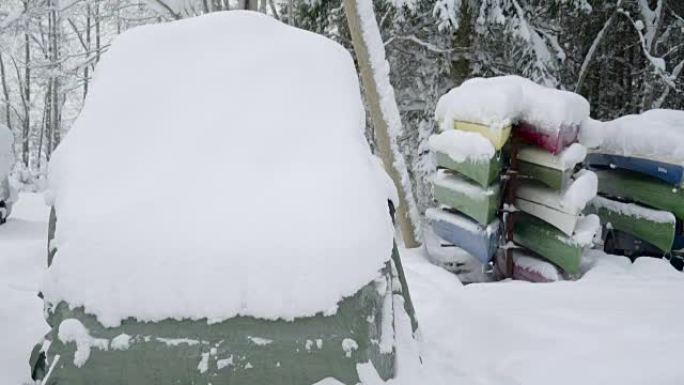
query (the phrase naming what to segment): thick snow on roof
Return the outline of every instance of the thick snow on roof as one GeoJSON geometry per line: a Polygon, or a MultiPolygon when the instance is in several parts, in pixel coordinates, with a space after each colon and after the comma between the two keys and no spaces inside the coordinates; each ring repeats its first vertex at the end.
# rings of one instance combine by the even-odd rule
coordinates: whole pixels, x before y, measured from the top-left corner
{"type": "Polygon", "coordinates": [[[607,122],[600,123],[595,121],[590,125],[583,127],[583,131],[587,131],[586,137],[601,138],[595,141],[601,142],[601,150],[627,156],[650,157],[684,163],[684,111],[661,109],[653,109],[638,115],[629,115],[607,122]]]}
{"type": "Polygon", "coordinates": [[[285,319],[335,311],[338,302],[375,278],[390,256],[394,234],[387,208],[388,190],[363,135],[365,119],[357,76],[351,56],[342,46],[316,34],[296,29],[258,13],[231,11],[159,25],[140,27],[120,35],[102,59],[81,115],[53,157],[50,167],[50,191],[59,218],[54,243],[58,250],[43,288],[47,301],[66,301],[72,306],[82,306],[109,327],[129,316],[146,321],[176,318],[223,320],[237,315],[285,319]]]}
{"type": "Polygon", "coordinates": [[[8,175],[11,170],[12,166],[14,162],[14,157],[12,149],[14,138],[10,130],[4,125],[0,125],[0,182],[8,175]]]}
{"type": "Polygon", "coordinates": [[[581,96],[571,92],[545,87],[519,76],[506,76],[486,78],[475,78],[468,80],[441,97],[436,108],[436,117],[443,129],[452,127],[454,121],[462,121],[487,125],[494,129],[499,129],[515,123],[523,121],[545,132],[557,132],[561,127],[578,126],[589,117],[589,103],[581,96]]]}

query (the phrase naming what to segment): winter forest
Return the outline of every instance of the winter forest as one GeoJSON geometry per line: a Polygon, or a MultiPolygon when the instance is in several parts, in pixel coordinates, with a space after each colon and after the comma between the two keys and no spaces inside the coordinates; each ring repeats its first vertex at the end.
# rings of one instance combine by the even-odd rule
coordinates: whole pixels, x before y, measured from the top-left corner
{"type": "MultiPolygon", "coordinates": [[[[684,109],[684,2],[669,0],[375,0],[374,6],[391,68],[391,76],[404,126],[399,143],[407,161],[419,207],[424,210],[431,198],[423,178],[435,169],[426,155],[428,137],[435,131],[434,110],[438,97],[470,77],[519,74],[542,84],[580,93],[591,103],[592,118],[606,120],[655,108],[684,109]]],[[[14,133],[17,162],[14,174],[19,183],[40,189],[44,182],[47,162],[80,110],[99,59],[115,36],[130,28],[241,7],[237,2],[222,0],[3,0],[0,6],[0,122],[14,133]]],[[[341,0],[254,0],[253,7],[291,25],[325,35],[352,49],[341,0]]]]}

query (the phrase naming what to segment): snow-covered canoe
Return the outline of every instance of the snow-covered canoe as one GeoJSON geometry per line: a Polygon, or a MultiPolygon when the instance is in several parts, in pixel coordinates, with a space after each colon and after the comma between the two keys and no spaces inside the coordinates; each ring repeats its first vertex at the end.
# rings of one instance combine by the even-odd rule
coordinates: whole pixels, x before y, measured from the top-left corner
{"type": "Polygon", "coordinates": [[[563,204],[563,197],[561,193],[535,182],[527,182],[520,185],[515,192],[515,206],[520,210],[541,219],[547,223],[558,229],[568,236],[572,236],[579,218],[580,209],[563,204]]]}
{"type": "Polygon", "coordinates": [[[524,146],[517,152],[518,170],[519,175],[534,179],[556,190],[561,190],[566,188],[570,183],[575,165],[581,162],[586,156],[586,150],[581,144],[574,144],[558,155],[555,155],[537,147],[531,146],[524,146]]]}
{"type": "Polygon", "coordinates": [[[562,127],[552,132],[540,129],[530,124],[522,122],[515,127],[514,132],[515,136],[521,139],[525,142],[540,147],[553,154],[558,154],[571,144],[577,141],[579,130],[579,126],[566,126],[562,127]]]}
{"type": "Polygon", "coordinates": [[[517,244],[526,248],[538,254],[562,269],[564,271],[571,274],[575,274],[579,271],[579,267],[583,250],[583,245],[554,227],[543,221],[526,213],[517,212],[513,214],[513,241],[517,244]]]}
{"type": "Polygon", "coordinates": [[[512,130],[511,125],[500,129],[495,129],[483,124],[459,121],[454,121],[453,128],[459,130],[479,133],[491,141],[497,151],[501,150],[508,140],[512,130]]]}
{"type": "Polygon", "coordinates": [[[431,208],[426,211],[426,215],[430,222],[435,233],[444,240],[464,250],[485,264],[491,260],[497,249],[499,240],[501,233],[501,222],[497,219],[485,227],[462,215],[438,209],[431,208]]]}
{"type": "Polygon", "coordinates": [[[447,206],[460,212],[475,220],[485,227],[494,220],[500,203],[500,188],[498,184],[483,188],[473,183],[466,180],[465,178],[445,170],[439,170],[433,180],[433,190],[434,196],[438,203],[447,206]]]}
{"type": "Polygon", "coordinates": [[[442,152],[435,152],[435,156],[438,166],[457,172],[462,175],[484,187],[491,185],[499,177],[502,167],[501,153],[497,153],[492,159],[480,161],[478,160],[465,160],[461,162],[454,161],[450,156],[442,152]]]}
{"type": "Polygon", "coordinates": [[[500,253],[497,259],[497,267],[499,271],[504,277],[535,283],[545,283],[559,281],[561,278],[560,272],[556,266],[523,249],[516,249],[511,252],[512,261],[510,262],[511,266],[508,266],[506,262],[506,253],[500,253]],[[504,271],[511,267],[513,271],[504,271]]]}
{"type": "Polygon", "coordinates": [[[674,187],[657,179],[634,172],[622,170],[597,170],[596,174],[599,180],[599,192],[603,195],[637,202],[656,209],[672,212],[678,219],[684,219],[684,191],[680,188],[674,187]]]}
{"type": "Polygon", "coordinates": [[[632,203],[625,203],[601,197],[596,197],[588,204],[587,211],[596,214],[600,217],[603,224],[617,230],[628,233],[657,247],[665,253],[669,252],[672,249],[675,238],[676,217],[670,212],[651,209],[632,203]]]}
{"type": "MultiPolygon", "coordinates": [[[[395,377],[395,327],[402,324],[415,332],[417,323],[398,249],[395,244],[390,260],[376,278],[350,297],[342,299],[335,314],[296,318],[290,321],[240,316],[217,323],[207,323],[207,319],[193,320],[166,319],[156,322],[141,322],[129,317],[116,327],[107,327],[82,308],[61,302],[47,309],[47,322],[54,327],[34,348],[30,360],[32,379],[43,379],[45,384],[98,385],[173,383],[213,384],[219,379],[228,379],[231,384],[271,384],[276,377],[279,384],[297,385],[314,383],[321,378],[333,377],[347,385],[359,383],[356,365],[370,362],[382,379],[395,377]],[[393,296],[402,298],[388,314],[385,304],[393,296]],[[389,345],[388,350],[370,341],[384,341],[389,345]],[[384,334],[392,329],[390,337],[384,334]]],[[[54,236],[57,223],[54,208],[49,218],[48,245],[54,236]]],[[[56,248],[48,248],[48,266],[52,263],[56,248]]]]}
{"type": "Polygon", "coordinates": [[[604,153],[590,153],[586,159],[586,163],[590,166],[604,168],[618,168],[636,172],[653,177],[674,186],[680,186],[684,185],[684,165],[676,163],[669,162],[664,159],[651,159],[642,157],[626,156],[616,154],[604,153]]]}

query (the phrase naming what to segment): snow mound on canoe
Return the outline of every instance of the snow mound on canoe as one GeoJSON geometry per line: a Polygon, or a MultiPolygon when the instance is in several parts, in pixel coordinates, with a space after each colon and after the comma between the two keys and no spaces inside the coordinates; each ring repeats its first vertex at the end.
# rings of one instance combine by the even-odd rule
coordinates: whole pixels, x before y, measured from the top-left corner
{"type": "Polygon", "coordinates": [[[429,146],[432,151],[441,152],[447,154],[454,162],[475,161],[487,161],[493,158],[496,152],[494,146],[483,136],[477,133],[457,130],[448,130],[439,134],[433,135],[429,138],[429,146]]]}
{"type": "Polygon", "coordinates": [[[571,92],[544,87],[520,76],[511,75],[498,77],[470,79],[441,97],[436,108],[436,117],[443,129],[452,127],[455,120],[486,125],[494,129],[500,129],[519,122],[525,122],[544,132],[556,132],[562,128],[578,126],[589,117],[590,104],[581,96],[571,92]]]}
{"type": "Polygon", "coordinates": [[[601,151],[627,156],[643,157],[669,160],[684,164],[684,111],[661,109],[653,109],[638,115],[629,115],[607,122],[594,122],[583,129],[588,137],[599,138],[600,147],[601,151]]]}
{"type": "Polygon", "coordinates": [[[49,302],[65,301],[96,315],[105,326],[113,326],[129,316],[144,321],[190,318],[216,322],[240,315],[271,319],[335,313],[337,304],[377,277],[391,253],[394,232],[387,208],[388,188],[363,136],[365,118],[355,66],[349,53],[340,45],[318,35],[290,27],[259,13],[234,11],[134,29],[118,37],[100,64],[82,112],[50,163],[50,190],[58,220],[54,244],[58,250],[42,289],[49,302]]]}

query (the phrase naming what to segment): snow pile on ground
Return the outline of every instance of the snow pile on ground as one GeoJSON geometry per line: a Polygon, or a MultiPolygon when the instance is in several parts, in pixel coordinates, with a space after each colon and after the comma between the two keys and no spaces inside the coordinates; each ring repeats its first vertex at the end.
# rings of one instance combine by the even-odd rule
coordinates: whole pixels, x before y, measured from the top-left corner
{"type": "Polygon", "coordinates": [[[425,370],[439,374],[445,384],[538,385],[603,385],[611,382],[626,385],[678,385],[684,376],[680,352],[684,342],[684,332],[679,325],[684,321],[684,275],[674,270],[667,261],[643,257],[632,264],[627,258],[594,251],[585,256],[584,269],[588,270],[580,280],[541,284],[516,281],[463,285],[449,273],[425,260],[420,250],[402,250],[406,272],[423,337],[423,359],[425,370]]]}
{"type": "Polygon", "coordinates": [[[14,138],[10,130],[5,126],[0,124],[0,181],[8,176],[14,163],[14,158],[12,146],[13,146],[14,138]]]}
{"type": "Polygon", "coordinates": [[[37,295],[41,278],[46,266],[46,243],[48,208],[44,205],[42,196],[34,194],[23,194],[14,207],[14,213],[4,225],[0,226],[0,339],[2,346],[0,350],[0,385],[16,385],[32,383],[29,379],[30,371],[28,360],[32,348],[49,329],[43,317],[43,302],[37,295]]]}
{"type": "Polygon", "coordinates": [[[661,109],[653,109],[638,115],[629,115],[607,122],[594,121],[583,128],[583,136],[592,138],[594,142],[599,143],[602,151],[628,156],[661,158],[684,163],[684,111],[661,109]]]}
{"type": "Polygon", "coordinates": [[[448,130],[439,134],[433,135],[429,138],[429,146],[432,151],[447,154],[454,162],[475,161],[489,161],[495,154],[495,149],[491,142],[483,136],[477,133],[457,130],[448,130]]]}
{"type": "Polygon", "coordinates": [[[375,278],[392,252],[393,230],[387,207],[388,191],[363,135],[365,117],[354,63],[347,50],[327,38],[288,26],[260,13],[234,11],[133,29],[119,36],[102,59],[81,114],[50,163],[50,192],[59,220],[54,242],[58,250],[43,289],[48,302],[66,301],[72,306],[83,306],[106,326],[114,326],[129,315],[145,322],[173,318],[208,319],[211,323],[239,315],[275,319],[335,312],[337,303],[375,278]]]}
{"type": "Polygon", "coordinates": [[[436,108],[436,117],[442,129],[452,127],[454,121],[460,121],[483,124],[495,129],[500,129],[519,122],[525,122],[544,132],[557,132],[560,128],[578,126],[589,117],[589,103],[581,96],[571,92],[544,87],[522,77],[512,75],[499,77],[469,79],[440,98],[436,108]]]}

